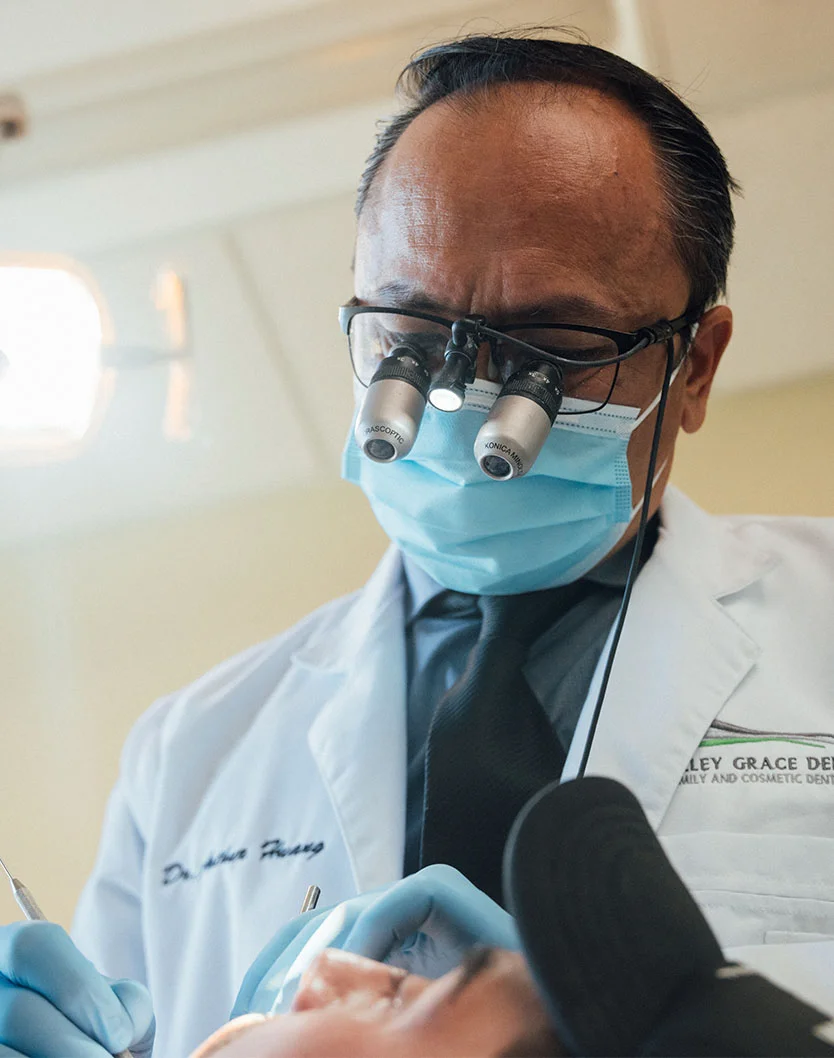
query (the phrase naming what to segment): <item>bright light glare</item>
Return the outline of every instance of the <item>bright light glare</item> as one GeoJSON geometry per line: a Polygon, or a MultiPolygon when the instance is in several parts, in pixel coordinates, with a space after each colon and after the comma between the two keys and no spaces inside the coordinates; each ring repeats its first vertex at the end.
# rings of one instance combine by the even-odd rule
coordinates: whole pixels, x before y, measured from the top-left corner
{"type": "Polygon", "coordinates": [[[455,391],[450,389],[437,388],[430,391],[429,396],[429,400],[434,407],[441,411],[450,412],[458,411],[462,407],[463,401],[463,397],[455,391]]]}
{"type": "Polygon", "coordinates": [[[96,403],[101,375],[102,316],[96,299],[80,277],[62,269],[24,266],[1,266],[0,271],[0,349],[5,369],[0,374],[0,440],[7,449],[18,438],[21,443],[41,434],[71,442],[79,440],[89,428],[96,403]]]}

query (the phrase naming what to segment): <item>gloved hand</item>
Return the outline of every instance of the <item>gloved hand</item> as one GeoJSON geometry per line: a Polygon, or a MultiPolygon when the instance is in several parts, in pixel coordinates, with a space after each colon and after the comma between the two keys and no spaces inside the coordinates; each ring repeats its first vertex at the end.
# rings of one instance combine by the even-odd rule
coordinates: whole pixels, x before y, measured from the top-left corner
{"type": "Polygon", "coordinates": [[[131,980],[112,981],[102,976],[78,950],[60,925],[44,922],[21,922],[0,927],[0,1058],[38,1057],[43,1058],[106,1058],[129,1047],[136,1058],[151,1054],[155,1024],[149,993],[143,986],[131,980]]]}
{"type": "Polygon", "coordinates": [[[232,1015],[270,1012],[282,991],[296,986],[303,971],[322,950],[333,947],[375,959],[435,979],[459,964],[466,951],[475,943],[516,950],[520,945],[513,918],[456,870],[446,865],[432,865],[395,884],[360,896],[329,909],[300,915],[277,933],[252,964],[243,981],[232,1015]]]}

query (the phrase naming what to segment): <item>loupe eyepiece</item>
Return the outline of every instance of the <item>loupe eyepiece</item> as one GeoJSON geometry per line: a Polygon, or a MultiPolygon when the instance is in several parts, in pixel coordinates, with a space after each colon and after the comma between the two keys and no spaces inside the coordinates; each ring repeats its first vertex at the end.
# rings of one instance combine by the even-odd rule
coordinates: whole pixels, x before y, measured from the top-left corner
{"type": "Polygon", "coordinates": [[[564,389],[562,372],[558,366],[547,361],[531,361],[514,373],[505,384],[477,436],[474,445],[474,455],[484,473],[495,480],[508,480],[525,475],[534,463],[546,441],[562,402],[564,389]]]}
{"type": "Polygon", "coordinates": [[[354,427],[354,435],[356,442],[366,457],[376,462],[392,462],[408,454],[416,439],[424,411],[431,378],[422,353],[413,346],[404,343],[397,346],[380,362],[369,385],[354,427]]]}

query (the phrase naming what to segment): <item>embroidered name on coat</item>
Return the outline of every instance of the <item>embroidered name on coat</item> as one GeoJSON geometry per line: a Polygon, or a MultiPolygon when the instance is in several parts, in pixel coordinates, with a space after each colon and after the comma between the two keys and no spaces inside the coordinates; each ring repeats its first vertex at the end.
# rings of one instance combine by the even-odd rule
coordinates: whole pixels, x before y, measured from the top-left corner
{"type": "Polygon", "coordinates": [[[161,883],[164,887],[180,882],[197,880],[205,873],[219,867],[257,857],[258,861],[273,860],[302,856],[309,860],[321,853],[326,845],[323,841],[306,842],[290,844],[281,838],[266,840],[253,849],[246,847],[235,849],[226,849],[218,853],[212,852],[198,868],[190,867],[178,861],[173,861],[163,867],[161,883]]]}

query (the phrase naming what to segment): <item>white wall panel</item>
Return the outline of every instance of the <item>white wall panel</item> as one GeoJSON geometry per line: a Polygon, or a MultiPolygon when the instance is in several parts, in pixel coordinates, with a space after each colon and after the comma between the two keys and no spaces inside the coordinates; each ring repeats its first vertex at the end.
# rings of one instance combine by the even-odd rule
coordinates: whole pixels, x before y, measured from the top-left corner
{"type": "Polygon", "coordinates": [[[122,372],[100,431],[73,461],[30,467],[8,467],[0,471],[0,541],[56,534],[147,517],[231,498],[262,493],[313,479],[321,469],[310,449],[302,441],[303,424],[294,400],[251,311],[236,274],[217,237],[204,236],[88,260],[112,308],[117,337],[123,341],[145,341],[153,336],[153,322],[136,307],[144,304],[157,267],[172,264],[186,279],[192,311],[196,382],[194,397],[195,429],[192,441],[174,442],[164,439],[162,425],[167,384],[167,368],[155,367],[122,372]]]}
{"type": "Polygon", "coordinates": [[[328,468],[336,472],[349,423],[353,401],[352,378],[346,340],[338,326],[337,309],[353,295],[351,264],[354,238],[353,192],[345,195],[252,220],[235,228],[235,238],[244,272],[251,278],[252,292],[266,316],[264,324],[273,337],[283,372],[302,401],[306,435],[325,451],[328,468]]]}
{"type": "Polygon", "coordinates": [[[390,98],[338,111],[206,142],[163,151],[92,170],[72,173],[10,189],[0,195],[0,248],[7,250],[44,250],[86,254],[197,227],[213,225],[290,203],[310,201],[352,189],[373,142],[376,119],[392,110],[390,98]]]}

